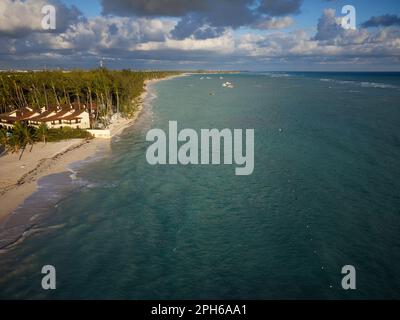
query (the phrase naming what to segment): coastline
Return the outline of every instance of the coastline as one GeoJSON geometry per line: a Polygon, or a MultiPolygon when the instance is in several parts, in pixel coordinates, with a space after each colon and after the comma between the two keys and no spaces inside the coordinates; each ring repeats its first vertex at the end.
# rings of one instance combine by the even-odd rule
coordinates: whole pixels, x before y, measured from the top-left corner
{"type": "Polygon", "coordinates": [[[37,181],[41,178],[48,175],[67,171],[69,165],[75,162],[83,160],[94,154],[98,146],[104,142],[97,140],[72,139],[58,142],[49,143],[45,144],[41,142],[34,145],[32,151],[26,150],[20,161],[18,159],[20,153],[8,154],[0,158],[0,201],[2,205],[0,209],[0,223],[5,222],[6,218],[10,215],[32,194],[38,189],[37,181]]]}
{"type": "MultiPolygon", "coordinates": [[[[69,167],[75,163],[92,157],[104,150],[111,143],[111,139],[103,139],[95,138],[90,140],[78,139],[66,140],[58,142],[46,143],[36,143],[33,147],[32,152],[26,150],[19,161],[19,154],[7,154],[0,157],[0,202],[2,205],[0,208],[0,230],[6,228],[7,219],[14,211],[24,203],[27,198],[37,191],[37,183],[40,178],[53,174],[67,172],[69,167]]],[[[133,103],[138,103],[138,107],[133,116],[129,119],[123,118],[117,118],[110,126],[111,138],[119,135],[127,128],[134,124],[141,112],[144,103],[148,95],[148,86],[157,82],[187,75],[186,73],[158,79],[147,80],[144,82],[143,93],[133,103]]]]}

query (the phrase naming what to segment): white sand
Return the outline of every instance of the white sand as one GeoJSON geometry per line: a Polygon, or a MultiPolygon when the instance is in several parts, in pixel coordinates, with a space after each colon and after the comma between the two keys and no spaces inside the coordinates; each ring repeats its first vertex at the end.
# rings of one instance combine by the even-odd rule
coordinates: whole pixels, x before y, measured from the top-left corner
{"type": "Polygon", "coordinates": [[[90,141],[86,141],[82,139],[73,139],[59,142],[47,143],[36,143],[33,147],[32,152],[29,151],[30,147],[26,149],[20,161],[19,159],[20,153],[8,154],[0,158],[0,221],[6,217],[11,212],[17,208],[29,195],[35,191],[37,187],[36,182],[39,178],[47,175],[66,171],[69,164],[76,161],[83,160],[93,154],[100,145],[104,145],[108,142],[95,139],[90,141]]]}
{"type": "MultiPolygon", "coordinates": [[[[71,163],[83,160],[93,155],[98,151],[109,147],[111,141],[102,139],[94,139],[87,141],[80,139],[72,139],[59,142],[47,143],[36,143],[30,153],[30,145],[25,151],[20,161],[19,159],[20,153],[7,154],[0,157],[0,223],[22,203],[30,195],[37,189],[37,180],[42,177],[51,174],[65,172],[71,163]]],[[[117,119],[110,127],[111,135],[115,136],[121,133],[124,129],[133,124],[139,115],[143,106],[142,104],[147,94],[146,86],[151,83],[172,78],[177,76],[168,77],[168,78],[146,81],[144,91],[137,102],[140,105],[133,117],[129,119],[121,118],[117,119]]]]}

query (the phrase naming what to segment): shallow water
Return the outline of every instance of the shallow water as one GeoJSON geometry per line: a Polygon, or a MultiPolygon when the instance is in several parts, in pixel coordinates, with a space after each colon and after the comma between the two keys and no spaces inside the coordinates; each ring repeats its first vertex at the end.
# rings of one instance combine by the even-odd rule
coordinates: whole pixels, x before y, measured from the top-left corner
{"type": "Polygon", "coordinates": [[[286,73],[247,73],[235,75],[210,75],[210,81],[196,75],[160,82],[153,87],[154,100],[144,110],[137,123],[112,143],[111,150],[101,159],[75,169],[79,187],[64,194],[50,210],[40,227],[61,226],[55,229],[42,229],[12,250],[0,256],[0,298],[127,298],[131,299],[250,298],[400,298],[400,269],[397,264],[400,259],[400,130],[400,74],[286,73]],[[167,129],[169,120],[177,120],[179,129],[224,128],[255,128],[255,170],[251,176],[235,176],[233,165],[150,166],[144,157],[149,143],[145,141],[146,132],[152,128],[167,129]],[[49,292],[41,289],[41,267],[47,264],[55,265],[57,272],[57,290],[49,292]],[[341,288],[341,268],[353,264],[357,271],[357,291],[346,291],[341,288]],[[235,89],[226,89],[220,85],[225,81],[233,82],[235,89]]]}

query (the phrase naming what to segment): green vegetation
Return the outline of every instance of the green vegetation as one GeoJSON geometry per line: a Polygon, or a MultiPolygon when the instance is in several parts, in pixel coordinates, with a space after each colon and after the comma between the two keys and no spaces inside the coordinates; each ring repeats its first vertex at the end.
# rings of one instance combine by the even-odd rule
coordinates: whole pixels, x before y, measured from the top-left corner
{"type": "Polygon", "coordinates": [[[144,81],[151,79],[157,79],[176,74],[178,72],[140,72],[127,70],[113,71],[101,68],[95,70],[85,71],[81,70],[65,71],[13,72],[6,72],[0,73],[0,113],[8,112],[23,107],[30,107],[37,110],[45,107],[74,104],[80,106],[84,104],[89,107],[96,106],[93,110],[94,127],[101,126],[107,123],[112,114],[118,112],[129,118],[134,112],[139,102],[138,98],[143,91],[144,81]]]}
{"type": "MultiPolygon", "coordinates": [[[[96,128],[107,126],[113,113],[119,113],[125,117],[131,117],[140,103],[139,98],[144,89],[144,81],[154,79],[159,79],[179,73],[175,72],[163,72],[151,71],[143,72],[126,70],[118,71],[112,71],[104,68],[89,71],[79,70],[68,71],[6,72],[0,72],[0,113],[6,113],[24,107],[29,107],[39,111],[44,108],[74,104],[79,107],[86,105],[92,120],[92,127],[96,128]]],[[[21,152],[20,158],[28,145],[32,147],[36,141],[51,142],[76,138],[89,139],[93,137],[85,130],[64,127],[60,129],[48,129],[45,124],[35,127],[29,126],[25,123],[17,122],[12,129],[0,128],[0,149],[12,152],[21,152]]]]}
{"type": "Polygon", "coordinates": [[[50,142],[54,142],[63,140],[68,139],[90,139],[93,137],[92,136],[88,131],[80,129],[73,129],[69,127],[64,127],[61,129],[48,129],[47,141],[50,142]]]}
{"type": "Polygon", "coordinates": [[[37,136],[38,140],[42,140],[45,144],[48,138],[49,132],[47,125],[45,123],[41,123],[37,128],[36,133],[36,138],[37,136]]]}
{"type": "Polygon", "coordinates": [[[43,124],[36,128],[17,121],[12,129],[0,128],[0,147],[6,151],[14,153],[21,151],[19,159],[21,159],[24,152],[29,145],[31,150],[32,150],[34,143],[39,141],[46,142],[55,142],[67,139],[91,139],[92,135],[87,131],[80,129],[73,129],[69,127],[65,127],[58,129],[48,129],[46,125],[43,124]]]}

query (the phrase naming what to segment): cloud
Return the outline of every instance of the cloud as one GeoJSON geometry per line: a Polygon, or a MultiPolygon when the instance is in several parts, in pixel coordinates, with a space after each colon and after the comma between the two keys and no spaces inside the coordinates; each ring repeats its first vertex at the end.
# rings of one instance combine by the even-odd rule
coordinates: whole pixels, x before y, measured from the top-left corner
{"type": "Polygon", "coordinates": [[[366,28],[371,27],[376,27],[383,26],[385,27],[397,25],[400,26],[400,18],[398,15],[394,15],[386,14],[387,15],[378,16],[374,16],[372,17],[367,21],[362,24],[362,27],[366,28]]]}
{"type": "Polygon", "coordinates": [[[77,60],[90,56],[96,60],[96,57],[106,57],[118,59],[127,55],[136,50],[137,45],[141,43],[152,42],[163,42],[174,27],[175,23],[171,21],[165,21],[158,19],[150,19],[142,18],[138,19],[128,18],[115,18],[95,17],[77,23],[71,26],[64,32],[59,34],[43,33],[32,33],[18,38],[0,37],[0,54],[5,59],[15,60],[26,59],[43,59],[47,63],[46,59],[58,59],[62,62],[73,57],[77,60]]]}
{"type": "Polygon", "coordinates": [[[191,14],[186,16],[178,22],[178,23],[171,33],[172,37],[175,39],[181,40],[187,38],[192,37],[195,39],[200,39],[215,38],[221,36],[225,31],[225,27],[214,27],[208,24],[207,20],[202,17],[195,14],[191,14]]]}
{"type": "Polygon", "coordinates": [[[184,17],[193,14],[206,18],[209,22],[218,26],[237,25],[252,17],[252,13],[249,7],[254,0],[192,0],[190,1],[184,0],[101,0],[103,15],[147,17],[184,17]]]}
{"type": "Polygon", "coordinates": [[[378,30],[375,32],[368,32],[367,29],[361,28],[357,30],[345,30],[340,25],[340,20],[335,14],[334,9],[326,9],[319,20],[315,36],[311,37],[305,31],[299,30],[291,32],[277,32],[264,35],[253,35],[249,34],[243,35],[238,39],[237,49],[242,55],[270,59],[303,59],[307,57],[315,62],[320,61],[328,62],[343,61],[352,61],[357,57],[357,63],[367,62],[373,59],[388,59],[391,57],[399,62],[397,57],[400,53],[400,29],[394,28],[386,28],[378,30]]]}
{"type": "Polygon", "coordinates": [[[283,29],[289,27],[294,24],[294,22],[293,18],[289,17],[277,18],[274,17],[270,18],[266,18],[254,24],[253,27],[257,29],[283,29]]]}
{"type": "Polygon", "coordinates": [[[181,18],[172,34],[175,39],[182,39],[193,36],[197,39],[214,38],[220,36],[228,28],[236,29],[243,26],[252,26],[259,23],[262,28],[281,28],[290,23],[287,17],[280,20],[273,19],[275,16],[280,17],[299,13],[302,0],[264,0],[260,1],[250,0],[194,0],[190,1],[182,0],[138,0],[134,1],[126,0],[102,0],[103,14],[108,15],[145,17],[164,16],[181,18]],[[265,20],[264,26],[258,21],[265,20]]]}
{"type": "Polygon", "coordinates": [[[344,29],[340,26],[341,20],[335,16],[335,9],[325,9],[323,14],[318,21],[317,32],[314,38],[316,40],[330,40],[335,39],[339,35],[343,33],[344,29]]]}
{"type": "Polygon", "coordinates": [[[57,1],[35,0],[28,0],[24,1],[20,0],[2,0],[0,3],[0,34],[16,38],[24,36],[28,33],[35,32],[50,32],[42,29],[41,24],[42,19],[44,16],[41,11],[43,6],[50,4],[54,5],[56,8],[56,30],[52,31],[54,33],[64,32],[69,26],[83,19],[82,13],[74,6],[69,7],[57,1]]]}
{"type": "Polygon", "coordinates": [[[318,22],[317,28],[317,32],[313,39],[321,42],[327,45],[343,46],[353,44],[363,44],[370,36],[366,29],[361,28],[354,30],[348,30],[344,29],[341,25],[341,17],[336,17],[335,9],[325,9],[323,14],[320,18],[318,22]]]}
{"type": "Polygon", "coordinates": [[[145,51],[164,50],[164,55],[166,50],[180,51],[189,52],[193,52],[200,51],[211,52],[214,54],[222,55],[227,54],[234,52],[235,48],[235,41],[231,33],[228,32],[223,35],[217,38],[209,39],[201,39],[199,40],[191,38],[186,38],[182,40],[178,40],[169,38],[164,42],[150,42],[136,45],[136,50],[145,51]]]}
{"type": "MultiPolygon", "coordinates": [[[[110,66],[134,67],[143,66],[149,68],[178,68],[182,65],[194,68],[206,67],[236,69],[249,64],[261,66],[265,63],[281,65],[296,64],[310,65],[347,63],[367,66],[379,62],[399,64],[400,48],[400,28],[386,27],[375,29],[359,28],[355,30],[344,30],[340,25],[340,20],[333,9],[326,9],[319,19],[315,35],[303,30],[292,30],[284,32],[280,29],[293,25],[293,18],[289,16],[271,16],[256,9],[248,9],[249,16],[245,14],[232,22],[228,14],[224,17],[218,15],[228,12],[227,8],[217,8],[223,1],[212,3],[204,0],[202,9],[188,9],[181,18],[160,16],[161,8],[145,8],[153,14],[118,17],[114,15],[107,15],[79,19],[65,25],[65,29],[58,33],[46,33],[34,28],[30,20],[22,21],[13,10],[16,20],[8,27],[0,23],[0,67],[20,65],[60,65],[85,67],[95,66],[100,59],[105,59],[110,66]],[[22,33],[17,27],[20,22],[28,32],[22,33]],[[248,27],[237,30],[242,24],[248,27]]],[[[297,12],[300,2],[283,1],[285,10],[278,11],[270,9],[270,13],[297,12]]],[[[238,1],[230,10],[234,12],[239,11],[247,1],[238,1]]],[[[28,0],[24,3],[34,6],[37,2],[42,4],[44,0],[28,0]]],[[[27,9],[20,9],[20,16],[24,17],[27,9]]],[[[158,0],[159,5],[173,2],[158,0]]],[[[274,2],[270,1],[271,9],[274,2]]]]}
{"type": "Polygon", "coordinates": [[[259,9],[262,13],[268,14],[270,16],[284,16],[290,14],[296,14],[300,12],[300,8],[302,3],[302,0],[262,0],[259,9]]]}
{"type": "Polygon", "coordinates": [[[179,17],[181,18],[171,34],[174,39],[181,40],[185,38],[193,37],[197,39],[216,38],[223,34],[227,27],[237,28],[243,25],[249,24],[255,19],[254,14],[248,7],[254,0],[237,0],[233,1],[229,0],[195,0],[191,1],[181,0],[140,0],[136,1],[122,0],[102,0],[103,14],[110,14],[124,16],[134,16],[139,17],[158,16],[179,17]]]}
{"type": "Polygon", "coordinates": [[[96,17],[72,26],[68,31],[58,36],[59,42],[61,44],[60,48],[70,48],[78,50],[89,50],[93,52],[99,52],[110,49],[117,50],[129,50],[139,43],[144,43],[152,41],[157,42],[161,42],[165,41],[167,36],[174,26],[174,22],[157,19],[138,18],[140,19],[126,18],[106,17],[96,17]]]}
{"type": "Polygon", "coordinates": [[[178,17],[187,14],[191,12],[204,11],[208,5],[207,1],[168,0],[101,0],[102,9],[102,13],[106,15],[109,14],[121,16],[163,16],[178,17]]]}

